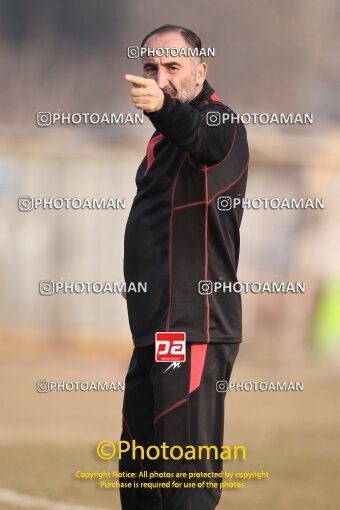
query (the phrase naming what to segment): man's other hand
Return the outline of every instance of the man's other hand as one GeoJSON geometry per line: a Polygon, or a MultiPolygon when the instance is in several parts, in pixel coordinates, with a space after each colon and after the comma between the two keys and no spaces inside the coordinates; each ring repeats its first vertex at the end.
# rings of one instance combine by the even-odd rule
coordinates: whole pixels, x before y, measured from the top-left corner
{"type": "Polygon", "coordinates": [[[132,84],[131,93],[132,100],[136,108],[148,112],[155,112],[161,109],[163,105],[164,101],[164,93],[158,85],[155,80],[127,74],[125,75],[125,79],[132,84]]]}

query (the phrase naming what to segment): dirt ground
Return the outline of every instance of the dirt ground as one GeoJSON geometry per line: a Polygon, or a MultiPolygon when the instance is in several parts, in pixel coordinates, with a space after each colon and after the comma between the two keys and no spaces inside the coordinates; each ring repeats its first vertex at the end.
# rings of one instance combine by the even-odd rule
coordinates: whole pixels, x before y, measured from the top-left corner
{"type": "MultiPolygon", "coordinates": [[[[75,476],[76,470],[87,471],[115,470],[117,466],[114,461],[103,461],[97,458],[95,451],[97,443],[104,439],[119,440],[123,392],[62,392],[36,393],[36,380],[81,381],[123,381],[128,364],[130,346],[102,355],[56,352],[7,352],[3,353],[0,377],[1,409],[0,440],[0,489],[8,489],[32,496],[98,508],[119,510],[119,495],[116,489],[106,490],[98,488],[98,482],[78,480],[75,476]]],[[[298,366],[274,366],[269,363],[252,362],[240,353],[232,376],[233,381],[304,381],[304,392],[248,392],[234,391],[227,394],[226,409],[225,444],[241,444],[247,447],[247,460],[240,462],[225,462],[225,471],[269,471],[269,479],[248,481],[243,489],[224,489],[219,509],[224,510],[305,510],[333,510],[340,499],[340,486],[335,482],[339,472],[340,442],[339,387],[340,373],[337,367],[325,361],[321,363],[311,359],[298,366]]],[[[22,507],[0,503],[0,510],[18,510],[22,507]]]]}

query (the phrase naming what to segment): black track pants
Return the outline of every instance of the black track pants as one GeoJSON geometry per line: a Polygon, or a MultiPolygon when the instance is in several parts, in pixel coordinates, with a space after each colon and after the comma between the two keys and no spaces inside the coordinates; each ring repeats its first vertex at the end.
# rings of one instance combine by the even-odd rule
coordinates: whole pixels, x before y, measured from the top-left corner
{"type": "MultiPolygon", "coordinates": [[[[123,409],[123,428],[121,440],[132,442],[132,438],[146,450],[149,445],[161,445],[164,441],[169,447],[179,445],[185,450],[186,445],[213,445],[219,447],[223,444],[225,392],[217,392],[216,387],[217,381],[224,380],[229,381],[231,373],[239,348],[239,344],[187,344],[186,362],[177,367],[170,363],[155,362],[154,345],[134,348],[126,379],[123,409]]],[[[197,489],[181,488],[141,488],[120,490],[122,510],[214,510],[221,497],[221,490],[209,488],[197,489]]],[[[124,454],[119,464],[120,471],[134,472],[139,475],[144,471],[156,473],[154,478],[135,478],[136,482],[161,482],[176,481],[175,472],[222,472],[222,460],[206,459],[204,454],[202,460],[168,460],[160,458],[156,460],[140,459],[124,454]],[[162,472],[173,473],[174,478],[161,477],[162,472]]],[[[188,483],[188,479],[178,478],[178,482],[188,483]]],[[[195,482],[200,482],[199,478],[194,478],[195,482]]],[[[177,448],[174,455],[178,455],[177,448]]]]}

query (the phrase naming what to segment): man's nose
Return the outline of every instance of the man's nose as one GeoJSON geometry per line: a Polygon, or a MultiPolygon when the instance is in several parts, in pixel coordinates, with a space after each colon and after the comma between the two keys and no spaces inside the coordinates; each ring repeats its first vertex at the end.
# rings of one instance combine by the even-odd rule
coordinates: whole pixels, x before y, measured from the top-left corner
{"type": "Polygon", "coordinates": [[[156,81],[159,87],[162,89],[168,84],[168,78],[166,72],[162,71],[159,71],[157,74],[156,81]]]}

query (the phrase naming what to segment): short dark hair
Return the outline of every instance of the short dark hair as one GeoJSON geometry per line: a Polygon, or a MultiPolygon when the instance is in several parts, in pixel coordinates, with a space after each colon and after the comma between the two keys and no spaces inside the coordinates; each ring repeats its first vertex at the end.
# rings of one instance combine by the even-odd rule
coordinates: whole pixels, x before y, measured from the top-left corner
{"type": "Polygon", "coordinates": [[[193,48],[193,49],[197,48],[199,53],[202,48],[202,43],[200,37],[192,31],[184,27],[170,24],[165,24],[160,27],[155,29],[146,35],[141,43],[141,47],[143,47],[148,39],[155,34],[161,34],[171,32],[176,32],[180,33],[189,46],[193,48]]]}

